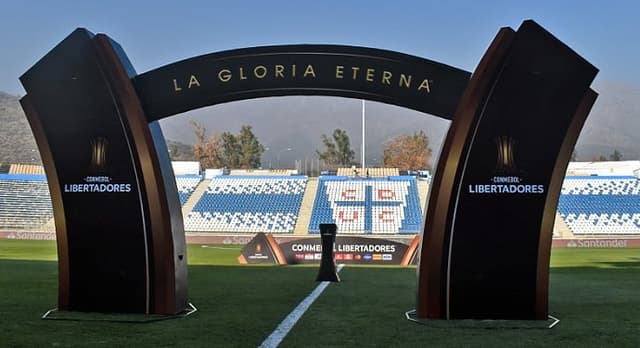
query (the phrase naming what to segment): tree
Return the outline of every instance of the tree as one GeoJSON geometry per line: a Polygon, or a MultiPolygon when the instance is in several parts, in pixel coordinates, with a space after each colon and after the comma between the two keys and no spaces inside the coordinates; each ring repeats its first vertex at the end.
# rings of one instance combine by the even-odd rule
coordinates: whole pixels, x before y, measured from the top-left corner
{"type": "Polygon", "coordinates": [[[195,159],[199,161],[202,168],[220,168],[224,167],[224,162],[222,145],[220,136],[214,134],[210,137],[207,137],[207,131],[204,125],[193,120],[189,123],[194,127],[194,134],[196,138],[196,141],[193,146],[193,154],[195,159]]]}
{"type": "Polygon", "coordinates": [[[265,149],[252,131],[252,127],[247,125],[242,125],[239,135],[235,135],[229,132],[224,132],[221,137],[225,166],[229,168],[237,168],[248,169],[257,168],[260,166],[261,156],[265,149]]]}
{"type": "Polygon", "coordinates": [[[332,167],[343,166],[348,166],[354,163],[355,152],[351,149],[349,136],[345,130],[339,129],[335,129],[331,139],[324,134],[322,134],[321,138],[325,148],[323,152],[316,150],[316,152],[321,160],[327,165],[332,167]]]}
{"type": "Polygon", "coordinates": [[[190,145],[176,141],[168,140],[167,138],[167,146],[170,157],[172,161],[191,161],[195,160],[193,152],[193,145],[190,145]]]}
{"type": "Polygon", "coordinates": [[[202,168],[239,168],[248,169],[260,167],[261,156],[265,149],[260,143],[255,135],[252,131],[252,127],[247,125],[242,126],[239,134],[235,135],[229,132],[225,132],[220,135],[213,135],[207,138],[205,126],[192,120],[191,123],[194,127],[194,134],[196,138],[196,142],[193,146],[194,156],[200,161],[202,168]]]}
{"type": "Polygon", "coordinates": [[[612,161],[621,161],[623,156],[621,152],[619,152],[616,148],[613,153],[609,156],[609,159],[612,161]]]}
{"type": "Polygon", "coordinates": [[[593,162],[602,161],[607,161],[607,157],[603,155],[599,155],[599,157],[594,156],[592,159],[593,162]]]}
{"type": "Polygon", "coordinates": [[[252,127],[247,125],[243,125],[240,130],[239,134],[236,138],[236,143],[240,150],[239,157],[239,164],[240,168],[248,169],[253,168],[259,168],[261,161],[261,156],[265,149],[263,145],[258,140],[252,131],[252,127]]]}
{"type": "Polygon", "coordinates": [[[221,136],[221,140],[223,152],[223,158],[224,166],[228,168],[240,168],[241,148],[235,135],[229,132],[224,132],[221,136]]]}
{"type": "Polygon", "coordinates": [[[396,167],[402,170],[406,170],[429,169],[432,151],[429,145],[429,140],[426,134],[421,130],[411,135],[405,134],[392,138],[387,144],[383,152],[383,165],[386,167],[396,167]]]}
{"type": "Polygon", "coordinates": [[[336,159],[338,158],[336,146],[334,142],[324,134],[322,134],[321,138],[326,150],[321,153],[317,149],[316,152],[319,156],[320,160],[324,161],[325,164],[329,166],[333,166],[337,165],[338,160],[336,159]]]}

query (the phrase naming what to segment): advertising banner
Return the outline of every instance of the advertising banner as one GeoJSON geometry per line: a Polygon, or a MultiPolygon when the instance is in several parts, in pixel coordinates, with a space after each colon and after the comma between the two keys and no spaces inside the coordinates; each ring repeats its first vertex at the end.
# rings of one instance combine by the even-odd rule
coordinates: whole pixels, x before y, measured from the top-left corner
{"type": "MultiPolygon", "coordinates": [[[[416,253],[419,237],[415,237],[409,245],[385,239],[354,236],[337,236],[335,240],[334,251],[336,263],[353,264],[398,265],[417,264],[416,253]]],[[[303,264],[320,263],[322,255],[322,245],[320,237],[303,238],[278,244],[272,236],[259,233],[243,248],[239,259],[239,263],[265,263],[288,264],[303,264]]]]}

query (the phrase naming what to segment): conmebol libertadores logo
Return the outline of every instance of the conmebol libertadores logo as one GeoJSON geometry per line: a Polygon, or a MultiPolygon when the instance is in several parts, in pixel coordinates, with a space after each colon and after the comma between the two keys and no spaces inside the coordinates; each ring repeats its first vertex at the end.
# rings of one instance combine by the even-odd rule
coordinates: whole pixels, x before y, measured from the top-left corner
{"type": "Polygon", "coordinates": [[[112,178],[107,175],[107,152],[109,141],[104,137],[96,137],[90,141],[91,151],[90,167],[89,169],[90,175],[83,178],[84,183],[64,184],[64,193],[99,193],[108,192],[110,193],[131,192],[132,186],[130,183],[113,183],[112,178]]]}
{"type": "Polygon", "coordinates": [[[104,137],[97,137],[91,140],[91,148],[92,152],[90,170],[91,174],[104,174],[106,171],[107,159],[106,154],[107,156],[108,140],[104,137]]]}
{"type": "Polygon", "coordinates": [[[490,184],[476,184],[468,185],[468,192],[475,194],[543,194],[545,191],[544,185],[538,184],[531,184],[525,183],[525,180],[516,166],[515,154],[515,150],[517,142],[512,137],[503,135],[495,138],[494,142],[496,146],[497,160],[495,171],[495,175],[489,178],[490,184]]]}
{"type": "Polygon", "coordinates": [[[503,176],[508,176],[517,174],[518,171],[516,165],[514,156],[515,140],[508,136],[499,136],[494,140],[497,148],[497,155],[496,174],[503,176]]]}

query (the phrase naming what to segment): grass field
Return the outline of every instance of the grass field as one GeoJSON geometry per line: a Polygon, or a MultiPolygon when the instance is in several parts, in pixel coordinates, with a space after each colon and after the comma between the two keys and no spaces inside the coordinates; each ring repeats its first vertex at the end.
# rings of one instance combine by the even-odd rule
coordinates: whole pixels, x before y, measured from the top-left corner
{"type": "MultiPolygon", "coordinates": [[[[341,273],[342,282],[330,285],[311,307],[283,341],[280,347],[467,347],[640,347],[640,249],[554,249],[552,255],[550,313],[562,320],[554,329],[462,328],[453,324],[449,327],[431,327],[408,322],[403,313],[415,306],[415,268],[369,267],[345,267],[341,273]]],[[[0,347],[256,347],[266,338],[286,315],[315,288],[316,266],[239,266],[236,262],[240,247],[189,245],[189,273],[190,299],[199,310],[188,318],[146,323],[126,323],[41,320],[40,315],[56,305],[57,287],[57,271],[55,243],[50,241],[0,240],[0,347]]]]}

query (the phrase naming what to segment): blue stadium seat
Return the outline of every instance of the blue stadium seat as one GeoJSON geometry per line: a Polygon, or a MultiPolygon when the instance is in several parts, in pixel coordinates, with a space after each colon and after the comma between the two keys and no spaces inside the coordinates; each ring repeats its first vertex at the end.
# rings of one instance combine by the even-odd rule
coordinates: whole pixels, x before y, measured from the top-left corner
{"type": "Polygon", "coordinates": [[[201,176],[197,175],[177,175],[176,178],[176,183],[180,201],[181,205],[184,205],[187,201],[198,185],[202,180],[201,176]]]}
{"type": "Polygon", "coordinates": [[[0,229],[13,230],[38,230],[53,217],[52,205],[45,175],[30,175],[0,174],[0,229]]]}
{"type": "Polygon", "coordinates": [[[213,179],[200,199],[186,218],[185,227],[186,231],[211,232],[254,233],[260,232],[271,233],[290,233],[294,231],[307,182],[307,176],[218,176],[213,179]]]}
{"type": "Polygon", "coordinates": [[[338,227],[338,233],[355,234],[415,234],[420,232],[422,221],[422,213],[416,179],[408,176],[397,176],[385,178],[350,178],[343,176],[320,176],[309,226],[309,233],[319,233],[319,224],[324,223],[335,223],[338,227]]]}
{"type": "Polygon", "coordinates": [[[604,234],[619,235],[640,234],[640,180],[630,176],[619,176],[615,177],[603,176],[574,177],[568,176],[564,181],[557,210],[575,235],[591,235],[604,234]]]}

